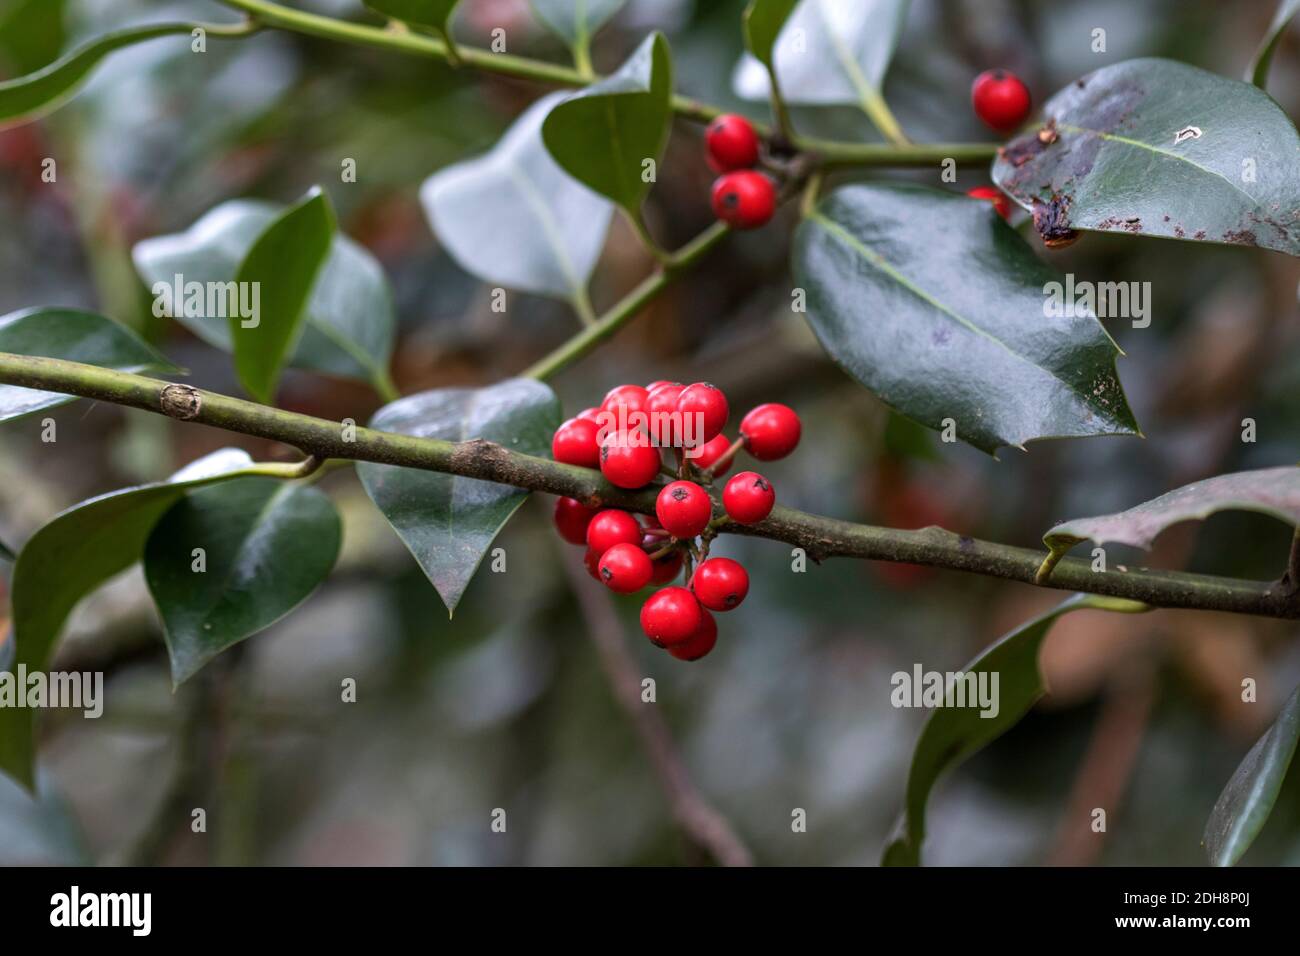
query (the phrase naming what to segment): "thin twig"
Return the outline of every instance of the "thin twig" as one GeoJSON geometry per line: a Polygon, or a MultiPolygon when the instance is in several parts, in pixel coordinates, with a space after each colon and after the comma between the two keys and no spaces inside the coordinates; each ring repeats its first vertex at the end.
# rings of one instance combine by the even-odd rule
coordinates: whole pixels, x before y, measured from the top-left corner
{"type": "Polygon", "coordinates": [[[688,839],[723,866],[752,866],[752,855],[725,817],[708,802],[695,786],[658,708],[641,700],[641,683],[634,660],[628,652],[622,627],[606,594],[595,588],[582,566],[565,554],[561,562],[570,580],[590,637],[596,649],[616,702],[629,719],[645,750],[675,819],[688,839]]]}
{"type": "MultiPolygon", "coordinates": [[[[178,384],[65,360],[0,353],[0,383],[92,398],[287,444],[317,458],[377,462],[485,480],[649,514],[654,513],[658,485],[632,491],[612,487],[599,472],[517,452],[483,439],[455,442],[359,428],[178,384]]],[[[1033,584],[1044,552],[979,540],[934,527],[912,530],[882,528],[811,514],[778,505],[764,521],[748,526],[729,521],[718,530],[782,541],[803,550],[814,562],[833,557],[896,561],[953,569],[1033,584]]],[[[1156,607],[1215,610],[1286,619],[1300,619],[1300,592],[1287,592],[1279,582],[1248,581],[1186,572],[1145,569],[1094,571],[1090,561],[1066,557],[1043,586],[1140,601],[1156,607]]],[[[715,514],[723,513],[715,497],[715,514]]]]}

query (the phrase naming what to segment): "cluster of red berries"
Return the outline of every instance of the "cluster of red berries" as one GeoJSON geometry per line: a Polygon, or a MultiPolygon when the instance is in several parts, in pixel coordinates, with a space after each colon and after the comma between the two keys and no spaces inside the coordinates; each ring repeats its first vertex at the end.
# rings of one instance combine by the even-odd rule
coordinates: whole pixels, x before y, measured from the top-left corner
{"type": "MultiPolygon", "coordinates": [[[[972,106],[977,116],[992,129],[1005,133],[1020,126],[1028,116],[1031,108],[1031,98],[1028,88],[1020,78],[1005,69],[993,69],[979,74],[973,82],[971,92],[972,106]]],[[[1001,190],[991,186],[983,186],[970,189],[966,195],[991,202],[999,215],[1005,220],[1010,219],[1011,207],[1008,198],[1001,190]]]]}
{"type": "Polygon", "coordinates": [[[707,128],[705,138],[707,160],[711,169],[720,174],[713,184],[711,194],[712,207],[716,217],[736,229],[752,229],[763,225],[771,219],[776,207],[777,192],[775,182],[768,176],[754,169],[760,158],[760,139],[752,126],[744,117],[733,114],[724,114],[714,119],[707,128]]]}
{"type": "MultiPolygon", "coordinates": [[[[622,385],[610,390],[599,407],[587,409],[560,425],[553,437],[552,454],[556,461],[599,469],[610,483],[624,489],[642,488],[664,471],[663,450],[673,452],[676,479],[660,487],[653,516],[638,516],[622,509],[593,507],[567,496],[557,500],[554,517],[561,538],[587,548],[585,563],[592,576],[618,593],[633,593],[649,585],[669,585],[687,566],[687,585],[665,587],[648,597],[641,610],[640,623],[649,640],[677,658],[690,661],[706,656],[717,641],[717,624],[710,612],[732,610],[744,600],[750,584],[744,566],[729,558],[707,556],[715,528],[713,499],[704,486],[727,472],[741,447],[760,462],[784,458],[798,445],[802,426],[794,410],[773,402],[755,407],[740,422],[740,439],[733,443],[722,433],[730,413],[725,395],[712,384],[657,381],[648,386],[622,385]]],[[[731,477],[720,496],[727,520],[749,525],[767,517],[776,502],[773,487],[762,475],[748,470],[731,477]]]]}

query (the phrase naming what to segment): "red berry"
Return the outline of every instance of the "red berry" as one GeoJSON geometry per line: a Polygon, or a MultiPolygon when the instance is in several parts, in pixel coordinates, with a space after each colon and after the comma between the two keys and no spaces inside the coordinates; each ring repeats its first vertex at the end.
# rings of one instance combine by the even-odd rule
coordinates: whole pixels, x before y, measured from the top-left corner
{"type": "Polygon", "coordinates": [[[749,579],[746,570],[740,563],[725,557],[708,558],[697,567],[691,580],[691,587],[702,606],[715,611],[725,611],[737,607],[744,599],[749,589],[749,579]]]}
{"type": "Polygon", "coordinates": [[[662,463],[659,449],[649,444],[649,438],[638,432],[611,432],[600,447],[600,468],[605,478],[618,487],[630,489],[644,487],[659,473],[662,463]]]}
{"type": "Polygon", "coordinates": [[[660,383],[650,390],[645,410],[650,417],[649,430],[652,437],[660,447],[673,447],[681,444],[681,417],[675,414],[678,400],[685,387],[680,383],[660,383]]]}
{"type": "Polygon", "coordinates": [[[758,135],[747,119],[736,114],[724,114],[714,119],[706,128],[705,141],[709,165],[716,173],[753,167],[758,162],[760,144],[758,135]]]}
{"type": "Polygon", "coordinates": [[[667,484],[660,492],[656,501],[656,515],[662,527],[675,537],[681,539],[693,539],[704,531],[712,516],[712,499],[698,484],[690,481],[680,480],[667,484]]]}
{"type": "Polygon", "coordinates": [[[621,543],[637,544],[641,541],[642,532],[639,524],[629,512],[617,509],[606,509],[595,515],[588,525],[586,542],[590,550],[595,551],[598,558],[615,545],[621,543]]]}
{"type": "Polygon", "coordinates": [[[599,562],[600,579],[612,590],[619,593],[632,593],[640,589],[650,582],[653,572],[652,560],[637,544],[621,543],[613,546],[604,553],[599,562]]]}
{"type": "Polygon", "coordinates": [[[687,444],[693,447],[701,446],[721,433],[727,422],[729,411],[727,400],[722,391],[711,383],[693,383],[683,390],[677,401],[677,410],[681,413],[683,436],[687,444]]]}
{"type": "Polygon", "coordinates": [[[599,426],[591,420],[580,418],[572,418],[563,423],[555,432],[552,443],[552,454],[555,461],[585,467],[594,468],[598,466],[600,461],[600,450],[597,440],[599,426]]]}
{"type": "Polygon", "coordinates": [[[977,116],[990,127],[999,131],[1008,131],[1020,126],[1030,113],[1031,99],[1028,89],[1018,77],[1006,70],[996,69],[983,72],[973,82],[971,91],[972,105],[977,116]]]}
{"type": "Polygon", "coordinates": [[[584,564],[588,573],[597,581],[601,580],[599,569],[599,561],[601,553],[592,549],[588,549],[585,553],[584,558],[584,564]]]}
{"type": "Polygon", "coordinates": [[[707,655],[716,645],[718,630],[716,621],[708,611],[701,609],[701,624],[685,641],[666,648],[673,657],[686,661],[695,661],[707,655]]]}
{"type": "MultiPolygon", "coordinates": [[[[681,571],[683,563],[682,553],[677,549],[668,554],[653,561],[653,568],[651,583],[657,585],[665,584],[675,579],[681,571]]],[[[662,546],[662,538],[658,544],[662,546]]],[[[658,551],[658,546],[653,549],[658,551]]]]}
{"type": "Polygon", "coordinates": [[[967,195],[974,198],[990,201],[998,214],[1005,220],[1010,220],[1011,208],[1008,197],[1000,190],[991,186],[980,186],[967,191],[967,195]]]}
{"type": "Polygon", "coordinates": [[[574,498],[560,497],[556,502],[554,513],[554,522],[561,537],[566,541],[573,544],[585,544],[588,526],[599,509],[588,506],[574,498]]]}
{"type": "Polygon", "coordinates": [[[649,597],[643,605],[640,614],[640,623],[644,632],[651,641],[663,646],[671,646],[687,640],[700,627],[704,612],[694,595],[685,587],[674,586],[661,589],[649,597]]]}
{"type": "Polygon", "coordinates": [[[711,196],[712,208],[716,217],[734,228],[743,230],[760,227],[772,219],[776,206],[776,186],[772,179],[761,173],[749,169],[724,174],[714,181],[711,196]]]}
{"type": "Polygon", "coordinates": [[[599,407],[591,407],[583,410],[574,417],[581,419],[589,420],[599,424],[599,417],[601,410],[599,407]]]}
{"type": "Polygon", "coordinates": [[[651,392],[660,387],[667,385],[680,385],[681,383],[674,382],[667,380],[657,380],[645,386],[647,393],[651,392]]]}
{"type": "Polygon", "coordinates": [[[620,407],[626,408],[628,414],[644,410],[648,396],[648,390],[638,385],[630,384],[615,387],[607,393],[601,405],[601,410],[618,413],[620,407]]]}
{"type": "MultiPolygon", "coordinates": [[[[693,464],[702,470],[711,468],[728,450],[733,442],[724,435],[719,434],[692,453],[689,457],[693,464]]],[[[715,470],[714,475],[719,477],[727,472],[734,462],[734,455],[724,466],[715,470]]]]}
{"type": "Polygon", "coordinates": [[[796,448],[801,436],[801,423],[797,414],[787,406],[776,403],[767,403],[754,408],[742,420],[739,431],[745,442],[745,448],[753,457],[761,461],[777,460],[790,454],[796,448]]]}
{"type": "Polygon", "coordinates": [[[723,491],[723,504],[728,515],[740,524],[751,524],[763,520],[771,511],[775,502],[775,493],[770,483],[762,476],[754,472],[740,472],[729,480],[723,491]]]}

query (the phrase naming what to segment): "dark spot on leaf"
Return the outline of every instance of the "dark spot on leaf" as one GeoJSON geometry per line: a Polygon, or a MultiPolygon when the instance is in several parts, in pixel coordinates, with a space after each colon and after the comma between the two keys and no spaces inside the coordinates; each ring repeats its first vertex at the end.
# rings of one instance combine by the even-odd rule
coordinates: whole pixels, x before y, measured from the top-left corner
{"type": "Polygon", "coordinates": [[[944,345],[948,343],[951,338],[951,329],[945,326],[937,329],[932,333],[932,342],[936,345],[944,345]]]}
{"type": "Polygon", "coordinates": [[[1257,238],[1255,232],[1248,230],[1229,230],[1223,234],[1224,240],[1230,243],[1246,245],[1257,245],[1257,238]]]}
{"type": "Polygon", "coordinates": [[[1207,234],[1204,229],[1198,229],[1194,235],[1194,239],[1201,240],[1205,238],[1207,234]]]}
{"type": "Polygon", "coordinates": [[[1061,248],[1069,245],[1078,239],[1078,233],[1070,227],[1068,213],[1070,202],[1069,198],[1054,194],[1046,204],[1036,198],[1033,203],[1033,222],[1044,244],[1049,248],[1061,248]]]}

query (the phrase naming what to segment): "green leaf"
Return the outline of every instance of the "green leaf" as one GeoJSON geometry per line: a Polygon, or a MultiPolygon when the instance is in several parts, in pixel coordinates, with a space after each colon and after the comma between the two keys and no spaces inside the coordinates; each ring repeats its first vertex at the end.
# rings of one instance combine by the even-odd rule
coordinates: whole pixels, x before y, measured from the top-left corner
{"type": "Polygon", "coordinates": [[[747,49],[760,62],[770,70],[774,70],[774,48],[781,30],[800,0],[751,0],[743,13],[742,28],[747,49]]]}
{"type": "Polygon", "coordinates": [[[1056,129],[1056,140],[1045,144],[1035,129],[1007,145],[993,165],[994,182],[1032,212],[1040,229],[1102,231],[1261,247],[1300,256],[1300,134],[1278,104],[1259,88],[1174,61],[1153,58],[1132,60],[1104,67],[1067,86],[1044,105],[1043,116],[1056,129]]]}
{"type": "Polygon", "coordinates": [[[591,37],[625,5],[628,0],[531,0],[531,6],[540,21],[568,44],[571,48],[586,47],[591,37]]]}
{"type": "MultiPolygon", "coordinates": [[[[410,550],[452,613],[498,531],[527,497],[528,492],[500,484],[408,468],[360,462],[356,470],[368,494],[410,550]]],[[[548,456],[551,437],[560,422],[560,404],[548,386],[531,379],[511,379],[483,389],[448,388],[407,396],[379,410],[371,423],[372,428],[415,436],[455,441],[486,438],[516,452],[548,456]]]]}
{"type": "Polygon", "coordinates": [[[164,36],[190,34],[198,24],[182,23],[163,23],[116,31],[95,39],[34,73],[0,83],[0,130],[41,118],[57,110],[75,94],[101,60],[118,49],[164,36]]]}
{"type": "Polygon", "coordinates": [[[330,499],[313,486],[291,484],[272,478],[248,477],[193,491],[172,506],[151,532],[143,556],[146,581],[163,620],[174,685],[184,682],[225,649],[272,625],[304,601],[328,575],[337,558],[341,541],[341,520],[330,499]],[[194,549],[203,549],[204,570],[196,571],[194,549]]]}
{"type": "MultiPolygon", "coordinates": [[[[226,448],[194,462],[164,482],[120,490],[85,501],[57,515],[32,535],[19,552],[11,582],[14,654],[10,668],[15,674],[21,665],[30,673],[45,670],[64,622],[82,598],[140,559],[147,539],[156,522],[191,489],[236,476],[252,462],[246,452],[226,448]]],[[[33,711],[24,708],[0,708],[0,769],[31,788],[34,782],[33,711]]]]}
{"type": "Polygon", "coordinates": [[[935,709],[925,724],[915,748],[908,777],[904,812],[884,853],[882,866],[920,866],[922,846],[926,830],[926,808],[931,791],[941,775],[1010,730],[1046,692],[1038,664],[1039,648],[1054,622],[1065,613],[1083,608],[1135,614],[1150,610],[1144,603],[1079,593],[1041,616],[1004,635],[963,668],[961,674],[989,674],[989,684],[997,674],[997,715],[982,717],[979,707],[955,707],[952,688],[947,690],[946,705],[935,709]]]}
{"type": "Polygon", "coordinates": [[[1266,89],[1268,74],[1273,54],[1287,26],[1300,10],[1300,0],[1281,0],[1273,19],[1243,78],[1261,89],[1266,89]]]}
{"type": "Polygon", "coordinates": [[[1217,866],[1233,866],[1239,861],[1261,831],[1277,800],[1300,739],[1300,687],[1287,700],[1276,721],[1249,751],[1219,796],[1207,822],[1203,840],[1211,864],[1217,866]]]}
{"type": "Polygon", "coordinates": [[[751,16],[758,16],[758,24],[747,18],[746,40],[756,59],[743,59],[735,74],[735,87],[742,97],[760,99],[767,96],[765,71],[757,67],[770,61],[770,68],[778,76],[783,100],[796,105],[857,105],[870,115],[875,107],[867,105],[880,100],[883,82],[907,16],[908,0],[857,0],[851,4],[833,0],[802,0],[792,12],[782,10],[788,3],[758,1],[751,16]],[[769,44],[767,61],[761,54],[764,43],[769,44]]]}
{"type": "Polygon", "coordinates": [[[1122,512],[1060,523],[1049,530],[1043,539],[1052,554],[1052,563],[1076,544],[1090,539],[1100,544],[1111,542],[1149,549],[1157,535],[1170,526],[1183,521],[1202,520],[1217,512],[1228,510],[1250,511],[1269,515],[1295,526],[1300,525],[1300,467],[1285,466],[1216,476],[1184,486],[1122,512]]]}
{"type": "Polygon", "coordinates": [[[8,75],[21,75],[36,71],[57,59],[64,46],[66,32],[64,27],[66,0],[8,0],[0,5],[0,62],[8,75]]]}
{"type": "Polygon", "coordinates": [[[315,187],[302,200],[275,219],[256,239],[236,272],[236,286],[260,289],[260,313],[248,320],[235,313],[228,316],[235,366],[242,385],[257,401],[272,404],[281,371],[298,340],[316,280],[329,254],[336,227],[335,216],[326,194],[315,187]]]}
{"type": "MultiPolygon", "coordinates": [[[[129,329],[103,316],[74,309],[33,308],[0,316],[0,352],[63,359],[129,372],[175,372],[177,368],[129,329]]],[[[76,397],[9,385],[0,385],[0,423],[73,401],[76,397]]]]}
{"type": "Polygon", "coordinates": [[[384,16],[410,24],[426,27],[446,36],[449,31],[449,20],[460,0],[364,0],[365,6],[384,16]]]}
{"type": "Polygon", "coordinates": [[[569,96],[553,108],[543,122],[542,134],[545,145],[557,162],[576,179],[617,203],[635,217],[651,183],[645,173],[645,162],[652,159],[657,166],[668,137],[673,83],[671,58],[666,38],[657,31],[645,39],[619,70],[602,80],[569,96]]]}
{"type": "Polygon", "coordinates": [[[1115,370],[1118,348],[1092,315],[1045,316],[1046,287],[1061,278],[1037,259],[1023,240],[981,201],[912,184],[859,184],[842,187],[826,197],[797,231],[794,254],[795,283],[807,291],[807,318],[832,359],[897,411],[935,430],[952,418],[959,438],[987,452],[1041,438],[1138,433],[1115,370]]]}
{"type": "Polygon", "coordinates": [[[516,120],[495,147],[485,155],[443,169],[426,180],[420,192],[424,208],[441,243],[462,267],[486,283],[580,303],[586,302],[586,285],[602,251],[614,205],[568,175],[552,158],[541,140],[541,125],[552,108],[566,97],[558,92],[540,99],[516,120]]]}
{"type": "MultiPolygon", "coordinates": [[[[238,289],[229,286],[254,242],[286,208],[281,205],[237,199],[214,207],[186,232],[144,240],[132,249],[136,268],[155,296],[157,311],[172,315],[201,339],[226,351],[233,350],[228,313],[238,311],[229,305],[238,289]],[[218,307],[209,316],[203,292],[228,288],[225,300],[217,298],[212,304],[218,307]]],[[[395,321],[392,298],[382,267],[362,246],[340,234],[335,234],[328,258],[316,278],[299,341],[289,365],[335,376],[370,381],[384,392],[388,382],[387,368],[393,346],[395,321]]]]}

